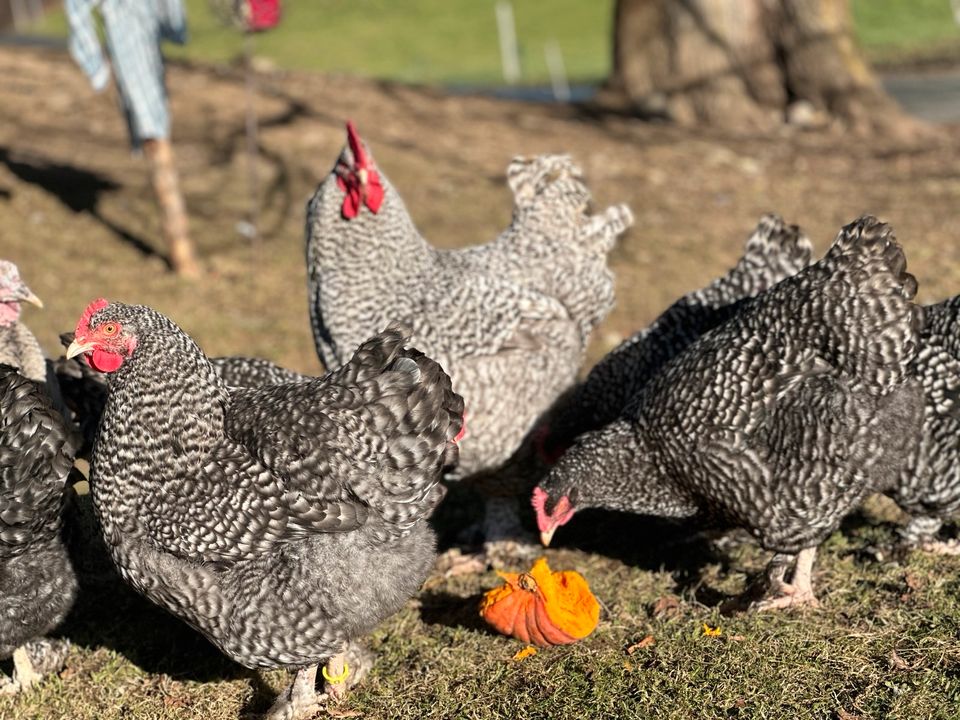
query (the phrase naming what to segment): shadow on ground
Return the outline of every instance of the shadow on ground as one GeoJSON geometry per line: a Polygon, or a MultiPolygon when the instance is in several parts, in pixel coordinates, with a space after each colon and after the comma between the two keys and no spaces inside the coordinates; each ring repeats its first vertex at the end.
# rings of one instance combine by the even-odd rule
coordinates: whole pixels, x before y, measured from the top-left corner
{"type": "Polygon", "coordinates": [[[102,215],[99,208],[103,195],[121,190],[122,186],[107,175],[66,164],[51,161],[38,155],[14,153],[7,147],[0,146],[0,162],[22,182],[36,186],[46,191],[74,213],[87,213],[122,241],[128,244],[145,257],[160,257],[159,253],[144,239],[102,215]]]}

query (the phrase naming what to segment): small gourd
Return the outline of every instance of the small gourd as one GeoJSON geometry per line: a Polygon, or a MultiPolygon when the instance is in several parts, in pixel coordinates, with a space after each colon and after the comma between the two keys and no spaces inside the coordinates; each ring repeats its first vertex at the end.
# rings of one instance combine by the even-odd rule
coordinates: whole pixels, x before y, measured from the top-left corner
{"type": "Polygon", "coordinates": [[[506,583],[485,593],[479,612],[489,624],[501,633],[514,637],[526,643],[544,646],[570,644],[589,635],[597,626],[599,618],[599,605],[584,578],[575,571],[552,572],[542,556],[527,573],[498,573],[506,583]]]}

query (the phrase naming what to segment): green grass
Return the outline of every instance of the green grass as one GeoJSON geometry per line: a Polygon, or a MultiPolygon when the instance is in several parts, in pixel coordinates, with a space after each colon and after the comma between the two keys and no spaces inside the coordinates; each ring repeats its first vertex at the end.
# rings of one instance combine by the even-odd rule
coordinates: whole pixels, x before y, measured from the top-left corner
{"type": "MultiPolygon", "coordinates": [[[[256,56],[280,68],[338,72],[424,83],[490,84],[502,82],[493,0],[287,0],[281,27],[255,37],[256,56]]],[[[559,44],[572,81],[594,81],[607,75],[610,65],[613,0],[513,0],[524,83],[546,83],[549,78],[544,56],[544,44],[556,40],[559,44]]],[[[891,62],[935,56],[960,54],[960,29],[953,20],[948,0],[852,0],[858,37],[873,60],[891,62]]],[[[230,62],[241,55],[243,38],[236,30],[225,26],[211,10],[207,0],[187,0],[191,39],[187,47],[169,47],[171,57],[219,63],[230,62]]],[[[63,13],[49,13],[40,31],[60,36],[67,32],[63,13]]]]}
{"type": "MultiPolygon", "coordinates": [[[[960,692],[960,589],[955,560],[914,553],[900,563],[875,560],[862,550],[895,542],[894,526],[867,514],[850,519],[823,547],[816,571],[822,608],[766,614],[720,615],[716,604],[743,589],[749,575],[761,570],[766,555],[749,544],[718,552],[704,541],[690,538],[690,529],[626,516],[597,514],[565,529],[560,542],[613,555],[567,548],[549,551],[554,569],[577,569],[587,577],[603,606],[599,628],[587,639],[572,646],[543,649],[523,662],[512,659],[523,644],[490,632],[476,614],[480,593],[500,583],[492,573],[464,578],[431,578],[417,599],[379,628],[370,641],[378,657],[373,673],[336,713],[361,713],[364,718],[557,718],[580,717],[677,719],[752,718],[936,720],[956,718],[960,692]],[[703,623],[720,628],[720,637],[705,636],[703,623]],[[674,601],[667,613],[656,609],[661,597],[674,601]],[[628,551],[614,542],[617,536],[634,540],[628,551]],[[654,644],[631,647],[649,635],[654,644]]],[[[99,545],[93,534],[84,540],[84,593],[63,631],[76,645],[66,672],[18,699],[0,698],[0,716],[25,720],[228,719],[263,712],[290,677],[283,671],[257,673],[235,666],[184,625],[130,591],[109,570],[106,559],[95,555],[99,545]]],[[[88,533],[96,534],[87,509],[88,533]]]]}
{"type": "Polygon", "coordinates": [[[858,36],[861,43],[868,51],[872,59],[879,62],[895,62],[899,60],[919,60],[945,55],[955,58],[960,52],[960,26],[955,22],[948,0],[852,0],[852,4],[858,36]]]}
{"type": "MultiPolygon", "coordinates": [[[[278,29],[255,36],[256,54],[283,68],[340,72],[426,83],[493,83],[502,81],[494,0],[290,0],[284,4],[284,16],[278,29]]],[[[556,40],[561,48],[568,72],[572,80],[595,80],[608,74],[613,0],[513,0],[524,82],[542,83],[549,78],[544,56],[544,44],[556,40]]],[[[231,61],[242,53],[243,38],[237,30],[223,25],[210,9],[207,0],[187,0],[191,40],[183,49],[171,47],[170,56],[217,62],[231,61]]],[[[51,13],[43,31],[63,35],[67,28],[62,13],[51,13]]]]}

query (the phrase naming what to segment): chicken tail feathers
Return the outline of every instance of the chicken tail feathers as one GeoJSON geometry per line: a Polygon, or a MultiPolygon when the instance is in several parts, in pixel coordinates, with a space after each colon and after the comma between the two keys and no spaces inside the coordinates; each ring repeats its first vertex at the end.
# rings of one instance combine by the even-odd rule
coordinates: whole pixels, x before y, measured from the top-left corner
{"type": "Polygon", "coordinates": [[[871,216],[864,216],[842,228],[826,257],[816,265],[820,271],[829,273],[829,280],[822,289],[822,325],[832,332],[831,343],[841,365],[875,387],[885,390],[901,382],[919,347],[919,335],[923,326],[923,308],[913,303],[917,290],[917,281],[907,270],[906,258],[890,226],[871,216]]]}
{"type": "MultiPolygon", "coordinates": [[[[798,225],[786,223],[782,217],[776,214],[769,213],[762,216],[755,229],[747,241],[741,262],[751,268],[751,276],[759,276],[769,279],[768,287],[786,277],[792,276],[810,264],[813,251],[812,243],[798,225]]],[[[760,287],[752,290],[758,292],[767,288],[760,287]]]]}

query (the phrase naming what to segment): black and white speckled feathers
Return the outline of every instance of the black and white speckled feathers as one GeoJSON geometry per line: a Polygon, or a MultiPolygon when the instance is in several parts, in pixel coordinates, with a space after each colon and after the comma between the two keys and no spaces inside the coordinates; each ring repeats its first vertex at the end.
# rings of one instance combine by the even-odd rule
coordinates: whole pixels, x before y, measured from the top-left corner
{"type": "Polygon", "coordinates": [[[8,657],[18,645],[40,637],[58,625],[72,606],[78,586],[61,538],[61,517],[69,473],[73,465],[74,452],[70,436],[62,417],[52,406],[42,386],[23,376],[14,368],[0,364],[0,658],[8,657]]]}
{"type": "Polygon", "coordinates": [[[547,513],[565,494],[575,507],[601,507],[658,515],[702,515],[722,524],[747,528],[764,547],[786,554],[817,546],[870,490],[887,486],[901,471],[918,433],[923,408],[919,384],[909,379],[909,369],[916,356],[922,324],[922,310],[911,302],[917,287],[889,227],[867,216],[843,228],[825,258],[740,306],[732,319],[700,337],[664,366],[613,423],[582,437],[560,460],[544,483],[547,513]]]}
{"type": "MultiPolygon", "coordinates": [[[[395,320],[411,328],[413,342],[444,365],[466,402],[469,433],[462,446],[459,474],[465,475],[501,464],[519,445],[535,420],[576,377],[590,332],[613,306],[613,281],[606,258],[616,239],[633,221],[624,205],[591,217],[587,212],[589,193],[578,169],[566,155],[514,160],[507,174],[515,199],[513,223],[498,238],[488,244],[457,250],[436,250],[418,233],[400,196],[367,151],[366,161],[377,173],[385,195],[376,212],[363,205],[351,220],[343,217],[344,192],[334,171],[320,185],[307,207],[306,248],[310,313],[318,354],[329,368],[346,362],[349,351],[372,332],[395,320]]],[[[337,165],[348,168],[354,161],[350,148],[344,148],[337,165]]]]}
{"type": "Polygon", "coordinates": [[[193,341],[167,318],[145,307],[112,303],[94,314],[90,327],[114,322],[136,340],[136,348],[110,377],[110,392],[92,457],[93,500],[110,552],[122,575],[146,596],[195,626],[232,658],[248,666],[306,666],[340,651],[344,642],[366,632],[402,606],[427,575],[435,557],[433,535],[425,520],[441,497],[438,482],[444,465],[454,461],[463,405],[438,365],[415,350],[405,349],[403,334],[391,329],[366,342],[342,369],[323,378],[256,389],[229,388],[193,341]]]}
{"type": "Polygon", "coordinates": [[[925,326],[921,338],[921,348],[911,370],[921,384],[924,392],[924,420],[919,444],[907,467],[889,493],[900,506],[918,521],[912,525],[926,529],[921,534],[928,537],[914,539],[930,539],[935,533],[941,521],[960,512],[960,295],[940,303],[925,307],[925,326]]]}
{"type": "MultiPolygon", "coordinates": [[[[106,403],[108,384],[107,377],[78,358],[68,359],[62,356],[51,364],[65,403],[78,426],[83,439],[83,445],[78,451],[79,457],[88,457],[93,445],[96,432],[106,403]]],[[[258,387],[266,385],[307,381],[309,377],[282,367],[268,360],[238,356],[210,358],[212,366],[225,384],[234,387],[258,387]]],[[[61,341],[65,348],[74,340],[74,332],[60,334],[61,341]]]]}
{"type": "Polygon", "coordinates": [[[810,264],[812,244],[796,225],[788,225],[778,215],[764,215],[746,242],[743,254],[734,267],[705,287],[682,296],[650,325],[625,340],[594,366],[585,380],[558,402],[547,425],[537,436],[546,457],[557,457],[578,435],[600,428],[616,419],[628,403],[659,370],[662,366],[702,334],[729,319],[736,311],[737,301],[756,296],[810,264]]]}

